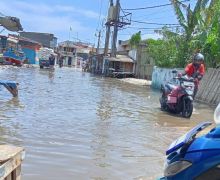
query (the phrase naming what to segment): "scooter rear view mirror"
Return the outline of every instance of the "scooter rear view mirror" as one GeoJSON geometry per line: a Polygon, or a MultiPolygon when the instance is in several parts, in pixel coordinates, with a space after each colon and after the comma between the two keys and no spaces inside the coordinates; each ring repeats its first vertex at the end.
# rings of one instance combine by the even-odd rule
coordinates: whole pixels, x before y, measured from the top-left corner
{"type": "Polygon", "coordinates": [[[175,74],[179,71],[176,70],[172,70],[172,73],[175,74]]]}

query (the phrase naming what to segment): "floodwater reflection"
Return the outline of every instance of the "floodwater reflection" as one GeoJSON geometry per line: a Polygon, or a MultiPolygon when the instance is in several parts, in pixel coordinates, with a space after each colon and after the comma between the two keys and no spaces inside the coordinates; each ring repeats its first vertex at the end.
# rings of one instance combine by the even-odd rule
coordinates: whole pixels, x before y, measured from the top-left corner
{"type": "Polygon", "coordinates": [[[60,68],[53,70],[42,70],[35,68],[10,68],[6,69],[2,69],[0,73],[2,79],[16,80],[19,84],[19,98],[15,99],[4,91],[0,91],[0,139],[1,143],[7,143],[24,146],[27,152],[23,167],[23,179],[28,180],[46,180],[51,179],[55,180],[90,179],[98,180],[111,179],[154,179],[162,174],[165,151],[169,144],[176,138],[198,123],[205,120],[212,120],[212,116],[213,110],[204,105],[195,104],[195,111],[190,120],[176,117],[160,111],[159,106],[159,93],[152,90],[148,87],[141,87],[128,84],[121,82],[116,79],[97,77],[84,72],[83,73],[72,68],[60,68]]]}

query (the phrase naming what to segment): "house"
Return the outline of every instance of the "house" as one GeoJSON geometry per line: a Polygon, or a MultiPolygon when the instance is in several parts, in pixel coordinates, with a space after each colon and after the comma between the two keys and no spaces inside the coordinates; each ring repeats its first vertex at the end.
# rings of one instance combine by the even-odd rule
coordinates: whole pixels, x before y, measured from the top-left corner
{"type": "Polygon", "coordinates": [[[94,54],[96,55],[91,55],[89,58],[89,63],[88,61],[89,65],[89,68],[90,72],[94,74],[98,74],[101,75],[103,71],[103,56],[104,58],[103,54],[94,54]]]}
{"type": "Polygon", "coordinates": [[[90,45],[85,43],[80,42],[66,41],[59,43],[57,51],[58,51],[59,56],[65,57],[64,58],[64,65],[79,67],[81,66],[82,61],[86,61],[89,59],[89,55],[92,50],[92,47],[88,46],[90,45]]]}
{"type": "Polygon", "coordinates": [[[57,44],[57,39],[54,35],[54,34],[47,33],[31,32],[20,32],[20,36],[26,38],[27,38],[40,43],[43,46],[48,48],[52,48],[52,49],[56,48],[57,44]]]}
{"type": "Polygon", "coordinates": [[[26,38],[11,34],[9,34],[8,39],[8,41],[12,43],[13,42],[17,42],[18,45],[22,52],[24,52],[24,53],[26,57],[26,61],[28,61],[25,63],[34,64],[39,64],[38,53],[39,49],[43,46],[40,43],[27,38],[26,38]]]}
{"type": "Polygon", "coordinates": [[[65,66],[76,66],[77,64],[77,59],[76,52],[77,46],[73,43],[75,42],[69,41],[65,41],[63,42],[62,42],[58,44],[58,48],[57,50],[60,57],[64,57],[63,64],[65,66]]]}
{"type": "MultiPolygon", "coordinates": [[[[135,63],[136,57],[133,58],[133,56],[129,56],[133,50],[131,48],[129,44],[129,40],[127,41],[119,41],[118,49],[116,57],[104,56],[104,49],[100,48],[97,54],[91,56],[89,62],[90,66],[90,70],[92,73],[106,75],[104,76],[119,77],[125,77],[134,76],[135,70],[135,63]]],[[[109,49],[109,53],[110,55],[110,51],[109,49]]]]}
{"type": "Polygon", "coordinates": [[[0,35],[0,53],[1,55],[6,48],[7,46],[7,36],[0,35]]]}
{"type": "Polygon", "coordinates": [[[129,45],[129,40],[123,41],[119,40],[118,49],[118,54],[127,55],[134,60],[134,72],[136,77],[138,78],[145,79],[149,79],[149,81],[152,77],[153,67],[155,64],[154,60],[151,56],[150,58],[147,48],[147,44],[143,42],[139,42],[141,43],[135,47],[131,47],[130,43],[129,45]]]}
{"type": "Polygon", "coordinates": [[[134,60],[128,56],[126,55],[116,55],[116,57],[109,57],[107,56],[103,57],[103,61],[102,74],[106,76],[116,77],[120,78],[127,77],[132,77],[134,76],[135,64],[134,60]]]}
{"type": "Polygon", "coordinates": [[[119,40],[118,42],[118,46],[117,51],[120,52],[127,52],[128,53],[132,48],[129,42],[129,40],[124,40],[126,41],[119,40]]]}

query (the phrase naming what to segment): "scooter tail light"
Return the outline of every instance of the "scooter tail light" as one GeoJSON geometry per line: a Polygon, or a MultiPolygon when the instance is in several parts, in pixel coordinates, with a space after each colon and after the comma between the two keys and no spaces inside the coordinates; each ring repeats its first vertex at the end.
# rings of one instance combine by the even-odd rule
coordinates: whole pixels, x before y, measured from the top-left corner
{"type": "Polygon", "coordinates": [[[186,169],[192,165],[192,163],[188,161],[177,161],[172,163],[168,165],[167,165],[164,171],[164,176],[167,177],[175,175],[186,169]]]}

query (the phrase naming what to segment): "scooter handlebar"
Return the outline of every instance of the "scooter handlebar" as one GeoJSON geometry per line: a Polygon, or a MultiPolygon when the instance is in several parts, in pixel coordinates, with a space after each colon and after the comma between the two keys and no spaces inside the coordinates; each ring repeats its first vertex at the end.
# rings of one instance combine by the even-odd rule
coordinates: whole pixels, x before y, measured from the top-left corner
{"type": "Polygon", "coordinates": [[[177,79],[182,81],[195,82],[196,80],[196,79],[191,77],[189,78],[184,78],[183,76],[181,77],[177,77],[179,76],[175,77],[172,79],[177,79]]]}

